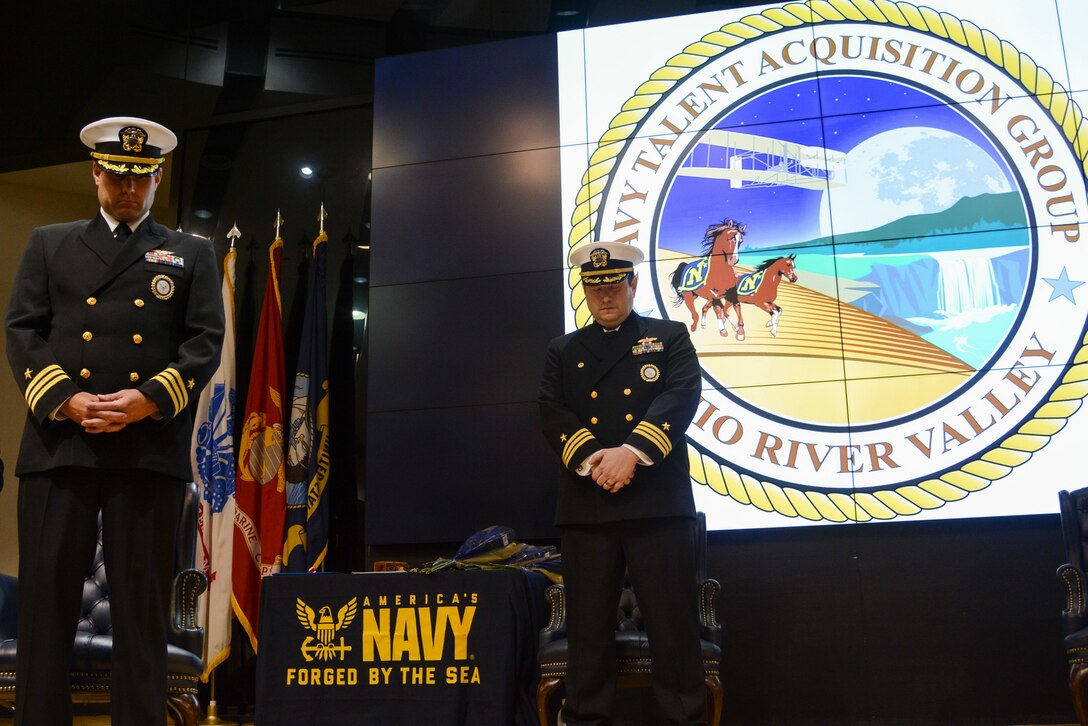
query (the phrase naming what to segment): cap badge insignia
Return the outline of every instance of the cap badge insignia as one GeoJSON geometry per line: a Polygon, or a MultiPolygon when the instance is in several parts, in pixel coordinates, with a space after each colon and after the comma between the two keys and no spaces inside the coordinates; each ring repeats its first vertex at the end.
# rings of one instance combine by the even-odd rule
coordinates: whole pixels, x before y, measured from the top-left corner
{"type": "Polygon", "coordinates": [[[597,248],[590,252],[590,259],[594,268],[600,268],[605,267],[608,265],[610,257],[608,250],[601,248],[597,248]]]}
{"type": "Polygon", "coordinates": [[[163,300],[167,300],[171,298],[175,290],[175,286],[173,280],[169,277],[165,275],[156,275],[153,279],[151,284],[152,292],[156,298],[163,300]]]}
{"type": "Polygon", "coordinates": [[[142,152],[143,146],[147,139],[147,132],[138,127],[125,127],[119,132],[119,136],[123,150],[131,152],[142,152]]]}
{"type": "Polygon", "coordinates": [[[639,355],[651,353],[664,352],[664,344],[655,337],[647,337],[639,340],[637,345],[632,347],[632,355],[639,355]]]}

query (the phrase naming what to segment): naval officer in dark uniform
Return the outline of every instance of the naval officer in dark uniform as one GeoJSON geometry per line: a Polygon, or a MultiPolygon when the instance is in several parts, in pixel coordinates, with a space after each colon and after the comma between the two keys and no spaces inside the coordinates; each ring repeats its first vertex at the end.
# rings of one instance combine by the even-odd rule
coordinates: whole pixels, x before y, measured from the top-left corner
{"type": "Polygon", "coordinates": [[[539,400],[544,435],[563,463],[555,522],[561,528],[568,615],[569,664],[563,715],[566,726],[610,725],[616,688],[615,635],[617,605],[626,565],[646,626],[654,665],[652,689],[665,724],[703,724],[704,674],[700,651],[693,528],[694,514],[685,432],[694,417],[701,391],[701,373],[695,350],[684,324],[643,317],[632,311],[638,282],[634,269],[642,259],[642,251],[623,243],[594,242],[576,247],[570,254],[571,265],[580,269],[581,282],[594,323],[549,343],[539,400]]]}
{"type": "Polygon", "coordinates": [[[7,356],[28,408],[15,474],[19,477],[18,520],[20,594],[16,678],[16,725],[67,726],[73,721],[68,676],[84,576],[90,568],[96,545],[98,511],[102,513],[106,571],[110,586],[114,650],[111,692],[111,722],[120,726],[145,726],[165,723],[166,639],[176,536],[185,482],[189,480],[192,404],[217,367],[224,325],[217,267],[211,242],[161,226],[148,214],[161,179],[163,156],[176,146],[176,137],[165,127],[143,119],[125,117],[100,120],[82,129],[81,140],[92,149],[92,172],[100,207],[92,219],[34,229],[16,277],[6,317],[7,356]]]}

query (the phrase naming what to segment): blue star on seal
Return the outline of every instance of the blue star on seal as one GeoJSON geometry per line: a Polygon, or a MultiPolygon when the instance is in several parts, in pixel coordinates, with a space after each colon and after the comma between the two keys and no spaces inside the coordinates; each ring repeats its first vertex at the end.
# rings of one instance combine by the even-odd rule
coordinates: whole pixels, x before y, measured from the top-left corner
{"type": "Polygon", "coordinates": [[[1076,302],[1073,291],[1085,282],[1072,280],[1068,276],[1067,269],[1063,266],[1060,275],[1056,278],[1041,278],[1053,288],[1048,303],[1060,297],[1064,297],[1075,304],[1076,302]]]}

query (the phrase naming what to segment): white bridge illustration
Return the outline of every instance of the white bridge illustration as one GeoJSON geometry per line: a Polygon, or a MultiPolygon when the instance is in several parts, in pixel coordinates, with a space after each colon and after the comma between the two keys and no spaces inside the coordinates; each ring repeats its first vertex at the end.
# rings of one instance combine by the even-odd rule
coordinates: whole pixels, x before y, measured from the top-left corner
{"type": "Polygon", "coordinates": [[[732,188],[776,186],[788,186],[817,190],[844,186],[846,182],[846,153],[817,146],[808,146],[776,139],[731,131],[712,129],[704,133],[685,162],[677,171],[679,175],[705,178],[730,180],[732,188]]]}

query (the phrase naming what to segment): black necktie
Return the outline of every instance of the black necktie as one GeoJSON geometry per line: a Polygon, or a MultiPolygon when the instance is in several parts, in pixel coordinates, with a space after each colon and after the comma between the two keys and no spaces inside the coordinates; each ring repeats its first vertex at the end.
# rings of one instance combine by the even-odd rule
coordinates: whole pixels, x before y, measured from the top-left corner
{"type": "Polygon", "coordinates": [[[114,235],[115,239],[122,243],[128,239],[131,236],[132,232],[128,225],[124,223],[119,223],[115,230],[114,235]]]}

